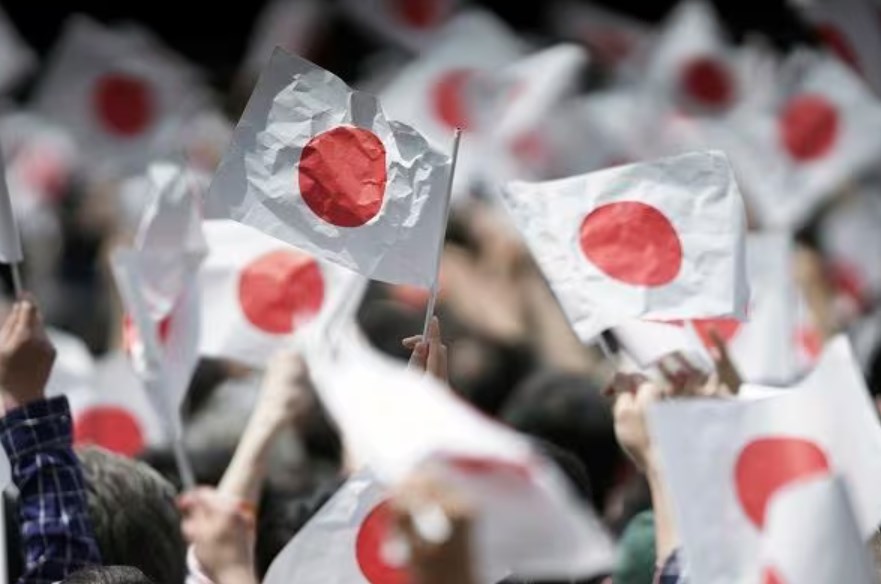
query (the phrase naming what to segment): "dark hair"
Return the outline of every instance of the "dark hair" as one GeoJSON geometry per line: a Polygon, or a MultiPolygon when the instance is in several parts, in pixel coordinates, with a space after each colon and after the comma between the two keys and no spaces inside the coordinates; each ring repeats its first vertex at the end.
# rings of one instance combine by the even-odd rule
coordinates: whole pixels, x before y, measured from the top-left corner
{"type": "Polygon", "coordinates": [[[63,580],[64,584],[154,584],[151,580],[145,576],[142,571],[134,567],[113,565],[111,566],[97,566],[84,568],[70,575],[63,580]]]}
{"type": "Polygon", "coordinates": [[[146,464],[119,456],[97,447],[78,449],[88,493],[89,511],[102,558],[108,564],[135,566],[153,581],[168,584],[182,583],[186,576],[186,546],[180,528],[181,517],[175,504],[175,491],[172,485],[146,464]]]}
{"type": "Polygon", "coordinates": [[[614,483],[615,477],[623,458],[615,437],[613,416],[610,406],[592,381],[581,376],[556,372],[543,372],[531,376],[513,392],[500,417],[515,429],[550,442],[574,454],[583,464],[587,471],[592,492],[592,501],[595,507],[602,511],[607,494],[614,483]]]}

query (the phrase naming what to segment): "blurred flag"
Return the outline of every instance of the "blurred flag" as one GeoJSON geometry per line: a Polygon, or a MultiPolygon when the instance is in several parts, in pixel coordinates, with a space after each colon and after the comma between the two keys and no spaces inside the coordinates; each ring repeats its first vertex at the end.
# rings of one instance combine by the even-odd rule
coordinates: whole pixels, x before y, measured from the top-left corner
{"type": "Polygon", "coordinates": [[[450,170],[449,157],[436,153],[414,129],[386,119],[376,97],[350,89],[339,78],[313,64],[277,50],[260,80],[233,135],[233,140],[213,180],[206,201],[206,215],[211,218],[236,220],[323,259],[385,282],[430,286],[435,278],[435,263],[444,230],[446,191],[450,170]]]}
{"type": "Polygon", "coordinates": [[[741,108],[732,114],[715,137],[731,157],[758,221],[763,225],[788,228],[800,226],[819,205],[837,190],[874,167],[881,158],[881,103],[848,68],[831,58],[800,53],[790,58],[780,71],[781,97],[769,108],[741,108]]]}
{"type": "Polygon", "coordinates": [[[0,262],[11,264],[22,263],[23,257],[18,226],[13,210],[11,199],[7,182],[5,164],[0,159],[0,262]]]}
{"type": "Polygon", "coordinates": [[[111,267],[126,314],[124,325],[124,340],[135,370],[143,382],[148,396],[165,423],[168,431],[176,437],[180,435],[179,409],[198,361],[199,309],[199,289],[197,271],[207,252],[201,229],[200,205],[193,188],[190,175],[185,169],[169,164],[151,166],[149,173],[153,188],[153,200],[144,217],[135,239],[135,249],[119,248],[111,256],[111,267]]]}
{"type": "Polygon", "coordinates": [[[468,193],[468,188],[480,173],[487,147],[481,135],[499,123],[498,119],[485,119],[486,114],[494,111],[488,106],[497,94],[498,87],[493,78],[502,68],[512,64],[524,53],[517,36],[494,16],[486,12],[468,11],[456,17],[440,31],[430,47],[401,71],[381,93],[383,107],[388,116],[411,125],[426,137],[435,148],[447,149],[456,126],[464,130],[456,171],[454,192],[457,196],[468,193]]]}
{"type": "Polygon", "coordinates": [[[758,569],[763,530],[768,528],[768,506],[781,488],[794,482],[836,473],[845,478],[853,499],[860,534],[866,539],[874,533],[881,518],[881,501],[876,497],[881,484],[881,431],[863,379],[846,338],[840,337],[828,344],[821,360],[812,373],[789,392],[757,387],[773,397],[756,400],[689,399],[657,403],[650,411],[650,432],[658,449],[664,480],[668,486],[693,581],[727,583],[747,581],[758,569]]]}
{"type": "Polygon", "coordinates": [[[232,359],[262,369],[271,355],[279,349],[292,343],[292,338],[327,306],[335,302],[334,298],[346,290],[341,284],[353,275],[332,264],[319,262],[308,254],[255,230],[232,221],[205,221],[204,228],[210,252],[200,271],[201,311],[200,353],[208,356],[232,359]]]}
{"type": "Polygon", "coordinates": [[[574,328],[582,340],[589,340],[606,328],[635,317],[657,320],[722,317],[744,318],[748,299],[745,262],[745,221],[742,200],[725,155],[713,151],[695,153],[543,183],[509,183],[503,195],[516,225],[520,229],[574,328]]]}
{"type": "Polygon", "coordinates": [[[785,487],[769,502],[767,527],[763,536],[762,553],[762,577],[765,584],[797,583],[802,584],[874,584],[877,580],[874,565],[858,526],[846,484],[840,477],[823,477],[785,487]]]}
{"type": "Polygon", "coordinates": [[[7,91],[11,89],[26,75],[32,72],[37,64],[37,59],[32,49],[26,45],[4,12],[0,11],[0,91],[7,91]]]}
{"type": "Polygon", "coordinates": [[[248,48],[240,71],[241,79],[250,82],[257,78],[269,61],[277,46],[290,53],[304,56],[308,56],[323,33],[329,16],[327,6],[322,0],[273,0],[268,2],[258,16],[250,36],[248,48]]]}
{"type": "Polygon", "coordinates": [[[863,77],[874,90],[876,94],[881,94],[881,14],[871,0],[814,0],[799,5],[802,13],[813,26],[820,39],[829,51],[863,77]]]}
{"type": "Polygon", "coordinates": [[[67,23],[51,57],[48,68],[35,93],[34,105],[38,112],[59,123],[71,132],[89,161],[103,169],[141,169],[146,162],[168,148],[163,130],[170,125],[183,123],[201,104],[205,98],[193,70],[144,31],[130,27],[116,30],[105,27],[83,16],[74,16],[67,23]]]}
{"type": "Polygon", "coordinates": [[[580,579],[608,572],[615,561],[611,541],[592,510],[577,502],[558,469],[519,434],[486,418],[428,375],[419,374],[373,349],[353,332],[331,347],[311,344],[306,354],[319,395],[353,448],[353,458],[371,468],[382,482],[396,484],[417,468],[426,465],[472,502],[478,512],[474,533],[478,572],[488,578],[480,581],[494,582],[509,572],[521,579],[538,580],[580,579]]]}
{"type": "Polygon", "coordinates": [[[639,61],[650,44],[654,33],[649,25],[620,14],[614,13],[588,2],[569,0],[559,0],[550,5],[549,20],[552,28],[563,38],[585,44],[593,57],[600,66],[617,71],[639,61]]]}
{"type": "Polygon", "coordinates": [[[679,109],[698,114],[717,114],[731,108],[744,90],[741,86],[734,52],[725,39],[722,27],[710,3],[699,0],[686,0],[677,6],[667,20],[655,41],[647,67],[646,79],[653,91],[647,94],[654,104],[659,96],[663,96],[679,109]]]}
{"type": "Polygon", "coordinates": [[[368,470],[361,470],[350,477],[304,526],[277,556],[269,568],[264,579],[265,584],[285,584],[292,581],[301,584],[324,584],[328,582],[345,582],[351,584],[400,583],[409,581],[406,569],[392,564],[389,551],[394,531],[387,488],[380,484],[368,470]]]}
{"type": "Polygon", "coordinates": [[[345,14],[377,34],[410,50],[418,52],[423,49],[430,43],[437,32],[451,16],[459,4],[459,0],[343,0],[342,7],[345,14]]]}

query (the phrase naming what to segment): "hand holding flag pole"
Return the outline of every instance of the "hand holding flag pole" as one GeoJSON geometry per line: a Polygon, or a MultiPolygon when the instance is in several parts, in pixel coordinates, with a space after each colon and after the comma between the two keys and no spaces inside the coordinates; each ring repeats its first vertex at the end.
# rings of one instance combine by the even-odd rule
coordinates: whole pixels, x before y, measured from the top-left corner
{"type": "Polygon", "coordinates": [[[455,172],[462,131],[458,126],[455,130],[452,147],[450,169],[446,194],[446,199],[444,203],[444,215],[442,227],[439,233],[440,240],[437,247],[437,253],[434,273],[435,275],[428,299],[422,334],[423,339],[427,338],[432,317],[433,317],[439,289],[439,279],[440,265],[443,252],[446,231],[451,205],[452,192],[455,172]]]}

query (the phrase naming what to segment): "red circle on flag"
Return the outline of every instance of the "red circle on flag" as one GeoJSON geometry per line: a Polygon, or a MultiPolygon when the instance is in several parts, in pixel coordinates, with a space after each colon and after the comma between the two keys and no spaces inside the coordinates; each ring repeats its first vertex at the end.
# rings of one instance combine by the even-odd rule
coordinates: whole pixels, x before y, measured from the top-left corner
{"type": "Polygon", "coordinates": [[[465,130],[471,128],[471,122],[465,97],[465,89],[470,81],[476,75],[476,71],[471,69],[453,69],[445,73],[435,82],[430,91],[430,97],[436,117],[451,129],[458,128],[465,130]]]}
{"type": "MultiPolygon", "coordinates": [[[[122,324],[122,341],[124,350],[130,353],[135,345],[140,342],[138,331],[130,314],[126,313],[123,317],[122,324]]],[[[157,329],[159,342],[163,345],[167,344],[171,329],[172,315],[170,314],[158,322],[157,329]]]]}
{"type": "Polygon", "coordinates": [[[804,94],[792,98],[784,107],[779,119],[779,135],[785,149],[794,160],[802,162],[812,161],[827,154],[835,143],[839,129],[839,116],[835,107],[824,97],[814,94],[804,94]]]}
{"type": "Polygon", "coordinates": [[[726,106],[732,101],[734,94],[734,82],[728,67],[724,62],[710,56],[697,56],[684,63],[680,71],[680,81],[682,89],[688,97],[701,105],[717,108],[726,106]]]}
{"type": "Polygon", "coordinates": [[[313,137],[302,151],[298,166],[298,180],[299,190],[306,205],[322,220],[340,227],[357,227],[365,224],[378,214],[383,204],[387,179],[386,152],[382,141],[370,130],[352,126],[338,126],[313,137]]]}
{"type": "Polygon", "coordinates": [[[815,327],[811,325],[798,326],[795,333],[797,345],[804,354],[812,362],[817,360],[820,356],[823,350],[824,344],[823,338],[819,330],[815,327]]]}
{"type": "Polygon", "coordinates": [[[104,129],[112,134],[124,137],[133,137],[143,132],[151,123],[155,116],[155,99],[148,83],[139,77],[127,74],[117,73],[103,76],[96,81],[92,97],[92,103],[95,114],[104,129]]]}
{"type": "Polygon", "coordinates": [[[770,567],[766,567],[763,571],[762,580],[762,584],[785,584],[785,582],[776,570],[770,567]]]}
{"type": "Polygon", "coordinates": [[[759,528],[763,527],[767,505],[774,494],[781,488],[793,482],[823,475],[829,472],[830,466],[826,455],[814,442],[799,438],[772,437],[753,440],[742,449],[737,459],[734,472],[738,499],[749,520],[759,528]]]}
{"type": "Polygon", "coordinates": [[[121,408],[113,406],[97,406],[86,410],[74,418],[74,443],[78,445],[94,444],[122,455],[132,457],[140,453],[145,447],[144,435],[136,419],[128,412],[121,408]]]}
{"type": "Polygon", "coordinates": [[[271,334],[288,334],[294,331],[297,323],[306,322],[319,312],[324,299],[325,287],[323,275],[317,262],[305,253],[287,250],[277,250],[260,256],[247,265],[240,274],[238,285],[238,296],[243,313],[249,322],[262,331],[271,334]]]}
{"type": "Polygon", "coordinates": [[[718,318],[716,319],[700,319],[692,320],[691,322],[701,341],[705,347],[710,348],[715,346],[712,338],[711,331],[715,331],[726,343],[730,342],[738,333],[742,327],[742,322],[734,318],[718,318]]]}
{"type": "Polygon", "coordinates": [[[580,230],[580,244],[584,255],[606,275],[628,284],[646,286],[662,286],[676,278],[682,263],[682,246],[675,229],[666,216],[653,206],[635,201],[607,203],[590,212],[582,223],[580,230]]]}
{"type": "Polygon", "coordinates": [[[825,23],[817,26],[816,31],[824,45],[843,62],[851,67],[857,72],[861,72],[857,55],[851,44],[844,34],[838,28],[831,24],[825,23]]]}
{"type": "Polygon", "coordinates": [[[445,0],[391,0],[392,7],[394,11],[398,16],[400,21],[413,28],[420,29],[428,29],[433,27],[440,23],[443,13],[442,6],[445,0]]]}
{"type": "Polygon", "coordinates": [[[382,549],[388,533],[389,533],[392,516],[389,501],[383,501],[376,506],[365,518],[357,534],[355,543],[356,559],[359,567],[365,578],[372,584],[407,584],[411,581],[405,569],[391,566],[382,558],[382,549]]]}

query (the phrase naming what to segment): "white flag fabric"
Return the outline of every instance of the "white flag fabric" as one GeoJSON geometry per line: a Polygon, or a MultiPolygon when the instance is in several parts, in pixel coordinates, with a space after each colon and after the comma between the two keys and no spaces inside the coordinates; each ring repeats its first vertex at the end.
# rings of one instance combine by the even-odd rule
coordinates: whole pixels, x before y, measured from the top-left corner
{"type": "Polygon", "coordinates": [[[832,476],[798,483],[780,490],[769,505],[766,530],[762,547],[763,567],[761,572],[764,584],[798,583],[803,584],[873,584],[877,582],[876,571],[857,523],[845,483],[841,478],[832,476]]]}
{"type": "Polygon", "coordinates": [[[347,293],[343,283],[355,276],[330,263],[319,261],[308,254],[255,230],[232,221],[212,220],[204,222],[204,232],[208,243],[209,253],[200,271],[201,312],[200,354],[208,356],[236,360],[257,368],[263,368],[269,359],[279,348],[290,345],[306,324],[335,302],[338,295],[347,293]]]}
{"type": "Polygon", "coordinates": [[[881,503],[876,496],[881,484],[881,431],[861,373],[846,338],[840,337],[829,343],[816,369],[791,391],[778,391],[776,396],[752,401],[707,399],[676,400],[657,404],[650,410],[649,428],[660,457],[662,476],[668,485],[691,574],[695,582],[739,583],[756,571],[763,531],[767,526],[767,506],[781,487],[796,481],[838,472],[844,479],[853,498],[860,533],[868,539],[881,520],[881,503]]]}
{"type": "Polygon", "coordinates": [[[167,438],[178,438],[182,430],[179,411],[198,361],[199,307],[199,295],[198,282],[192,282],[182,292],[170,313],[158,322],[152,315],[143,291],[146,287],[144,275],[140,270],[141,261],[136,250],[119,248],[112,253],[110,260],[115,281],[129,321],[127,350],[131,359],[133,369],[142,382],[152,405],[163,422],[167,438]]]}
{"type": "Polygon", "coordinates": [[[323,259],[335,263],[374,279],[429,287],[435,279],[435,259],[439,252],[450,166],[448,157],[435,152],[415,130],[402,124],[387,121],[376,97],[350,89],[336,76],[304,60],[277,50],[254,90],[211,185],[206,202],[206,216],[213,219],[234,219],[323,259]]]}
{"type": "Polygon", "coordinates": [[[766,108],[748,107],[733,111],[716,137],[731,157],[758,221],[765,226],[786,228],[797,227],[825,200],[845,184],[871,169],[881,157],[881,103],[852,71],[831,57],[814,54],[795,54],[787,60],[780,73],[781,96],[766,108]]]}
{"type": "Polygon", "coordinates": [[[20,237],[18,226],[14,213],[7,181],[5,165],[0,159],[0,261],[7,264],[18,263],[23,260],[20,237]]]}
{"type": "Polygon", "coordinates": [[[388,489],[378,482],[371,472],[365,469],[353,474],[302,528],[277,556],[268,570],[264,579],[265,584],[286,584],[293,581],[299,584],[370,584],[407,581],[406,569],[391,564],[387,548],[392,536],[391,512],[388,507],[388,489]]]}
{"type": "Polygon", "coordinates": [[[37,59],[32,49],[25,44],[20,35],[8,18],[5,12],[0,11],[0,91],[7,91],[16,85],[23,77],[34,69],[37,63],[37,59]]]}
{"type": "Polygon", "coordinates": [[[151,201],[144,214],[134,242],[135,248],[142,252],[136,255],[144,288],[142,292],[153,319],[160,320],[168,316],[185,289],[194,279],[199,266],[207,254],[207,245],[202,231],[200,205],[195,189],[199,179],[187,170],[177,165],[168,163],[153,163],[147,171],[151,201]]]}
{"type": "Polygon", "coordinates": [[[528,579],[586,578],[608,571],[615,559],[611,543],[595,515],[577,502],[558,470],[538,453],[524,437],[487,419],[429,376],[419,374],[368,347],[366,341],[352,335],[343,338],[331,349],[312,344],[307,354],[310,370],[321,398],[353,448],[353,458],[371,467],[379,479],[391,485],[400,481],[421,464],[436,464],[443,477],[472,500],[479,513],[475,531],[477,555],[485,564],[482,575],[509,573],[528,579]]]}
{"type": "Polygon", "coordinates": [[[167,124],[181,124],[204,99],[193,70],[143,30],[130,28],[114,30],[103,26],[79,14],[69,19],[53,52],[48,69],[36,91],[34,104],[38,112],[69,129],[88,158],[93,164],[106,165],[112,164],[138,169],[162,147],[163,129],[167,124]]]}
{"type": "Polygon", "coordinates": [[[589,340],[606,328],[635,317],[657,320],[724,317],[745,318],[748,295],[745,262],[745,221],[742,201],[726,157],[717,151],[689,154],[543,183],[512,182],[505,188],[504,197],[514,222],[521,231],[580,339],[589,340]]]}
{"type": "Polygon", "coordinates": [[[392,118],[410,124],[426,137],[435,148],[447,148],[454,130],[458,127],[465,131],[457,160],[454,192],[457,197],[466,194],[470,185],[479,176],[481,161],[486,155],[486,144],[481,139],[481,132],[496,123],[495,119],[486,120],[488,105],[495,95],[496,85],[491,78],[502,68],[511,64],[524,53],[520,41],[506,25],[489,13],[469,10],[457,16],[441,30],[429,48],[400,72],[380,94],[385,111],[392,118]]]}
{"type": "Polygon", "coordinates": [[[811,22],[824,45],[843,62],[862,75],[877,94],[881,93],[881,22],[879,22],[878,8],[872,4],[872,0],[818,0],[799,5],[802,13],[811,22]]]}
{"type": "Polygon", "coordinates": [[[459,0],[343,0],[342,5],[343,13],[383,38],[387,39],[413,51],[420,51],[430,44],[437,32],[451,16],[459,4],[459,0]]]}

